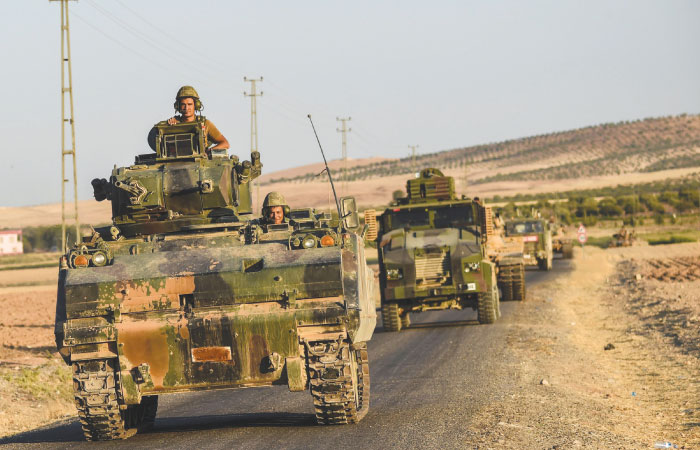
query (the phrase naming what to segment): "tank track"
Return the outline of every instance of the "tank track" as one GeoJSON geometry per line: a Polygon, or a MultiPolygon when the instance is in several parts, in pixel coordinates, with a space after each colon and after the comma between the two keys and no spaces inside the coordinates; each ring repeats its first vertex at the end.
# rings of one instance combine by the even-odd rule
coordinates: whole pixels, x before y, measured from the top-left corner
{"type": "Polygon", "coordinates": [[[129,428],[127,422],[128,410],[121,410],[117,397],[115,370],[116,360],[95,360],[91,361],[77,362],[73,364],[73,375],[75,403],[85,437],[88,441],[123,439],[130,437],[137,432],[137,428],[129,428]]]}
{"type": "Polygon", "coordinates": [[[399,313],[399,309],[397,303],[383,303],[381,310],[382,314],[383,326],[385,331],[400,331],[402,327],[402,321],[399,313]]]}
{"type": "Polygon", "coordinates": [[[153,428],[157,411],[158,401],[158,396],[144,396],[140,405],[128,405],[125,410],[120,407],[117,391],[118,378],[119,374],[117,359],[106,359],[77,362],[73,364],[74,398],[79,417],[86,440],[97,441],[124,439],[131,437],[138,431],[153,428]]]}
{"type": "Polygon", "coordinates": [[[347,341],[324,341],[307,344],[307,353],[309,372],[310,388],[314,404],[317,422],[322,425],[331,425],[357,423],[364,417],[369,409],[369,395],[370,385],[368,356],[365,342],[352,347],[347,341]]]}

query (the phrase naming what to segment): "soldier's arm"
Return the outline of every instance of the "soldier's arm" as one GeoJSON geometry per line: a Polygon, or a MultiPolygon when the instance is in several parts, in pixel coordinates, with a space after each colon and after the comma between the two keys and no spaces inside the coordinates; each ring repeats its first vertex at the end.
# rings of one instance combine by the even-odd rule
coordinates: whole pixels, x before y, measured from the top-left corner
{"type": "Polygon", "coordinates": [[[208,140],[216,144],[216,145],[210,148],[214,149],[229,149],[229,143],[225,137],[216,127],[211,121],[207,120],[205,125],[208,138],[208,140]]]}

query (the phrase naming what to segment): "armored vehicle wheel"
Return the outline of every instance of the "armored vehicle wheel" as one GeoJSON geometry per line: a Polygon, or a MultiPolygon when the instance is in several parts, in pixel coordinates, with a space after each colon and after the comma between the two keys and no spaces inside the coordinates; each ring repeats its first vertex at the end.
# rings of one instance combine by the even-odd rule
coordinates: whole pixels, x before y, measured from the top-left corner
{"type": "Polygon", "coordinates": [[[404,313],[400,315],[401,323],[401,328],[404,329],[409,327],[411,323],[409,312],[404,312],[404,313]]]}
{"type": "Polygon", "coordinates": [[[524,264],[520,264],[512,267],[512,289],[513,295],[512,300],[521,301],[525,300],[526,295],[525,280],[525,273],[524,264]]]}
{"type": "Polygon", "coordinates": [[[512,270],[514,266],[501,266],[498,275],[498,285],[501,291],[502,295],[502,300],[507,301],[513,300],[513,277],[512,270]]]}
{"type": "Polygon", "coordinates": [[[385,331],[401,331],[402,321],[400,317],[398,305],[395,303],[386,303],[382,305],[382,314],[383,326],[385,331]]]}
{"type": "Polygon", "coordinates": [[[480,292],[478,295],[478,321],[482,324],[490,324],[495,322],[500,316],[500,304],[498,290],[495,288],[485,292],[480,292]]]}
{"type": "Polygon", "coordinates": [[[307,353],[310,381],[310,388],[314,403],[317,422],[322,425],[357,423],[365,416],[369,409],[370,381],[368,356],[365,342],[351,346],[347,341],[324,341],[307,344],[307,353]]]}
{"type": "Polygon", "coordinates": [[[113,359],[108,360],[97,360],[77,362],[73,364],[73,378],[75,402],[84,434],[87,440],[104,440],[125,439],[135,434],[140,427],[149,427],[153,425],[157,408],[157,396],[144,397],[140,405],[130,405],[121,410],[117,392],[118,362],[113,359]]]}
{"type": "Polygon", "coordinates": [[[537,260],[538,268],[539,270],[543,270],[546,271],[550,270],[552,266],[551,264],[551,260],[545,257],[537,260]]]}
{"type": "Polygon", "coordinates": [[[573,257],[573,244],[571,243],[564,243],[562,246],[562,255],[564,259],[572,259],[573,257]]]}

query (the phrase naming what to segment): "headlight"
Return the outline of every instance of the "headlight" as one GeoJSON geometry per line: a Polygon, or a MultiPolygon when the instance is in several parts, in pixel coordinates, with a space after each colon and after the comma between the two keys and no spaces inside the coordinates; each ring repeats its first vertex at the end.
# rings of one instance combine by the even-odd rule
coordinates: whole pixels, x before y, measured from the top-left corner
{"type": "Polygon", "coordinates": [[[480,263],[478,262],[475,262],[471,263],[466,263],[464,267],[464,272],[466,273],[474,271],[479,271],[480,269],[480,263]]]}
{"type": "Polygon", "coordinates": [[[308,248],[307,249],[316,247],[316,240],[315,236],[311,235],[307,235],[304,239],[302,244],[304,248],[308,248]]]}
{"type": "Polygon", "coordinates": [[[107,260],[106,254],[101,251],[97,251],[99,252],[94,253],[92,257],[92,261],[95,266],[103,266],[106,264],[107,260]]]}
{"type": "Polygon", "coordinates": [[[402,279],[403,277],[401,269],[397,268],[395,269],[387,269],[387,279],[390,280],[395,280],[402,279]]]}

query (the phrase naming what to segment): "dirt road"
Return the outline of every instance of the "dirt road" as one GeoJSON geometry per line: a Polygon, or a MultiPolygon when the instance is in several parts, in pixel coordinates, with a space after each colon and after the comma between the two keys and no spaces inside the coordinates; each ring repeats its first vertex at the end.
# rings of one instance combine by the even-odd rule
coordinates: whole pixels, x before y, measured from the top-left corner
{"type": "MultiPolygon", "coordinates": [[[[163,448],[175,446],[269,448],[305,448],[332,445],[337,448],[502,448],[512,449],[575,448],[651,448],[656,441],[670,441],[682,448],[700,448],[700,387],[698,380],[700,353],[698,280],[668,281],[651,278],[657,259],[679,261],[680,266],[700,253],[698,243],[661,247],[636,247],[610,250],[586,249],[585,259],[579,251],[573,261],[556,261],[552,272],[527,271],[528,300],[503,304],[503,318],[493,326],[477,325],[472,311],[414,314],[412,327],[399,333],[384,333],[380,324],[369,347],[372,379],[372,404],[369,415],[357,426],[315,427],[310,396],[277,388],[197,393],[163,397],[155,429],[122,442],[107,443],[106,447],[134,446],[163,448]]],[[[12,447],[69,448],[86,446],[75,418],[0,441],[12,447]]]]}

